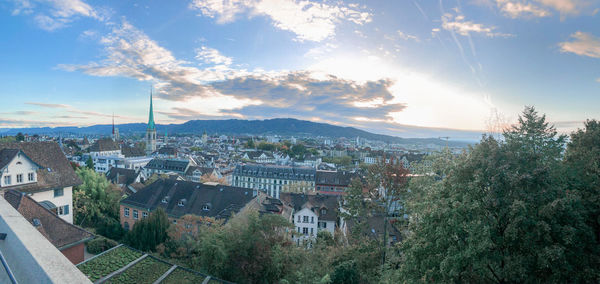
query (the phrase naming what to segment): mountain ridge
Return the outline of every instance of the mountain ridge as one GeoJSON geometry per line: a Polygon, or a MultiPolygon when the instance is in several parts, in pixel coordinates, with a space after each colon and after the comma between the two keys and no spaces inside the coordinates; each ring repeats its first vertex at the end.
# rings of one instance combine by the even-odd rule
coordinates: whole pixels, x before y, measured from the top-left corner
{"type": "MultiPolygon", "coordinates": [[[[343,137],[350,138],[360,137],[370,140],[376,140],[389,143],[406,144],[430,144],[443,145],[447,143],[437,138],[404,138],[396,136],[374,133],[348,126],[340,126],[324,123],[288,118],[275,118],[262,120],[244,120],[238,119],[216,120],[192,120],[179,124],[155,124],[159,135],[164,133],[173,134],[201,134],[205,131],[210,134],[243,135],[266,135],[270,134],[277,135],[305,137],[306,136],[317,136],[337,138],[343,137]]],[[[13,135],[19,132],[31,135],[36,134],[58,134],[97,135],[111,135],[112,125],[94,125],[83,127],[49,127],[0,129],[0,135],[13,135]]],[[[145,133],[147,125],[144,123],[115,124],[121,134],[130,134],[145,133]]],[[[465,146],[467,142],[457,141],[449,141],[448,144],[454,146],[465,146]]]]}

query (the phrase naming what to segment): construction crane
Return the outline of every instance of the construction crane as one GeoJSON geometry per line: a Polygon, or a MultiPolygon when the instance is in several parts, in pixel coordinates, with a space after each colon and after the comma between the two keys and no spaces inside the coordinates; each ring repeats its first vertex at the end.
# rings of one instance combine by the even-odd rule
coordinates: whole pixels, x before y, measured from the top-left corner
{"type": "Polygon", "coordinates": [[[446,141],[446,148],[448,148],[448,141],[450,137],[446,136],[442,137],[438,137],[438,139],[445,139],[446,141]]]}

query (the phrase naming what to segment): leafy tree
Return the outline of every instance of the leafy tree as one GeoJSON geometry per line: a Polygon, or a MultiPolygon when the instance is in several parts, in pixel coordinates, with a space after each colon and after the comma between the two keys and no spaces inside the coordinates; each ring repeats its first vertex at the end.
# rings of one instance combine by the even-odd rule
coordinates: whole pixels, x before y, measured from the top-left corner
{"type": "Polygon", "coordinates": [[[257,149],[265,151],[272,151],[276,150],[276,145],[272,143],[264,142],[265,141],[258,143],[257,149]]]}
{"type": "Polygon", "coordinates": [[[251,149],[255,149],[256,147],[256,146],[253,139],[252,139],[248,140],[248,141],[245,146],[247,147],[245,148],[251,149]]]}
{"type": "Polygon", "coordinates": [[[12,142],[16,142],[16,140],[14,136],[4,136],[6,137],[1,137],[0,139],[0,143],[8,142],[8,143],[12,142]]]}
{"type": "Polygon", "coordinates": [[[409,203],[412,216],[411,233],[402,246],[404,261],[396,275],[400,281],[413,282],[473,282],[477,283],[544,282],[590,282],[590,278],[579,268],[579,256],[586,253],[579,245],[579,241],[588,242],[588,230],[582,219],[579,199],[568,194],[564,188],[563,169],[561,162],[565,136],[559,135],[533,107],[526,107],[517,124],[504,132],[504,142],[485,135],[479,144],[451,162],[451,167],[433,166],[443,170],[443,176],[420,184],[424,187],[415,190],[422,194],[422,199],[409,203]]]}
{"type": "Polygon", "coordinates": [[[159,207],[146,218],[136,222],[131,231],[128,232],[125,237],[125,242],[135,248],[145,251],[155,251],[158,246],[168,241],[168,231],[170,224],[168,217],[164,209],[159,207]]]}
{"type": "Polygon", "coordinates": [[[97,228],[99,234],[106,234],[107,237],[118,239],[122,234],[119,228],[115,228],[115,224],[119,224],[119,211],[120,191],[112,186],[104,176],[88,168],[79,168],[75,171],[83,183],[74,188],[73,197],[74,213],[75,223],[81,226],[97,228]]]}
{"type": "Polygon", "coordinates": [[[93,171],[94,167],[94,164],[92,159],[91,156],[89,156],[87,161],[86,162],[86,166],[88,169],[92,169],[93,171]]]}
{"type": "Polygon", "coordinates": [[[19,132],[15,137],[16,141],[24,141],[25,139],[25,135],[24,137],[23,133],[19,132]]]}

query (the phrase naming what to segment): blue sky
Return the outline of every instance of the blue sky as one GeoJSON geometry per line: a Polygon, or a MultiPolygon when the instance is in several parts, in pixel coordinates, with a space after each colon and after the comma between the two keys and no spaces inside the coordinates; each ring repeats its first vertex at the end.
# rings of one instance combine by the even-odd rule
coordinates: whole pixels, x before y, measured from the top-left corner
{"type": "Polygon", "coordinates": [[[0,47],[0,94],[3,104],[0,110],[0,128],[41,126],[109,124],[114,112],[117,123],[146,122],[150,88],[154,89],[156,123],[179,123],[193,119],[219,119],[230,118],[257,119],[289,117],[356,127],[376,132],[405,136],[430,135],[417,131],[435,129],[484,130],[514,122],[524,105],[534,105],[564,133],[580,127],[586,118],[599,118],[600,110],[600,0],[473,0],[455,1],[396,0],[380,1],[250,0],[125,1],[44,0],[0,1],[0,31],[3,37],[0,47]]]}

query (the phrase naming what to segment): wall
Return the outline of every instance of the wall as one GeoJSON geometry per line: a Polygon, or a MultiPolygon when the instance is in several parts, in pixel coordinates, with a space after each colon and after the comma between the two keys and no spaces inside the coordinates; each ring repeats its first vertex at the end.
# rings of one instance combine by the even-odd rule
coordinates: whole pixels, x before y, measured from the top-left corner
{"type": "Polygon", "coordinates": [[[49,190],[35,193],[30,195],[35,201],[40,202],[47,200],[51,202],[58,207],[66,205],[69,205],[69,215],[59,215],[62,219],[72,224],[73,222],[73,215],[72,192],[72,187],[65,187],[63,190],[63,196],[58,197],[54,198],[54,190],[49,190]]]}
{"type": "Polygon", "coordinates": [[[83,261],[84,259],[84,253],[85,245],[84,243],[80,243],[80,244],[67,248],[61,250],[61,253],[69,259],[73,264],[77,264],[83,261]]]}
{"type": "MultiPolygon", "coordinates": [[[[0,240],[0,249],[16,279],[20,283],[91,283],[86,276],[82,273],[57,249],[15,209],[7,202],[4,198],[0,197],[0,232],[8,234],[4,240],[0,240]]],[[[4,274],[0,274],[0,283],[10,283],[6,278],[2,278],[4,274]]]]}

